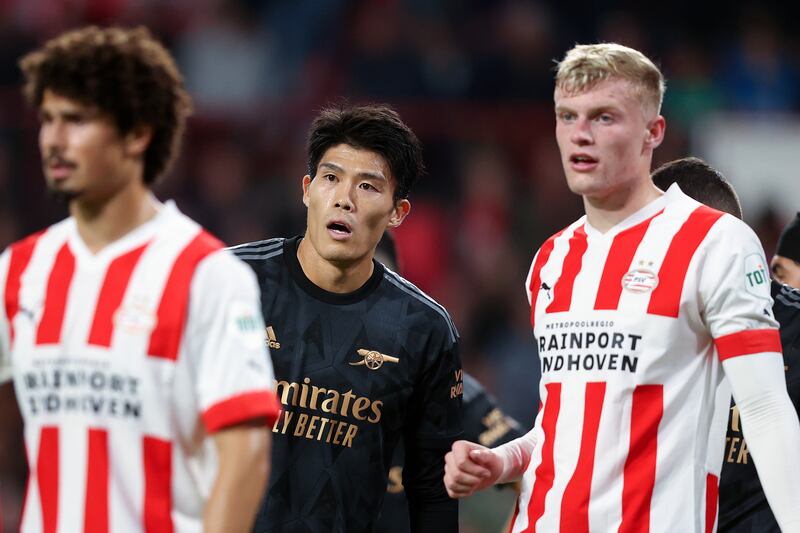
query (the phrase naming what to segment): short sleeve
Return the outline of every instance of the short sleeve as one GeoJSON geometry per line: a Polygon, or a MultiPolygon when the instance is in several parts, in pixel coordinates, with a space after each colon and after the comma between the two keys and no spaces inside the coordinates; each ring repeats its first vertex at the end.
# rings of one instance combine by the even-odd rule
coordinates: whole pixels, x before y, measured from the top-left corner
{"type": "Polygon", "coordinates": [[[7,279],[10,260],[10,253],[7,248],[0,256],[0,384],[4,383],[12,378],[12,373],[10,351],[10,326],[6,311],[6,296],[5,292],[7,283],[7,279]]]}
{"type": "Polygon", "coordinates": [[[755,233],[743,222],[729,215],[724,215],[717,223],[709,235],[699,276],[700,310],[717,348],[721,361],[736,356],[765,352],[781,352],[778,324],[773,315],[768,264],[762,247],[755,233]]]}
{"type": "Polygon", "coordinates": [[[448,448],[462,434],[462,405],[463,385],[462,372],[458,343],[457,339],[447,341],[428,358],[429,364],[416,386],[409,419],[411,426],[406,428],[407,447],[415,446],[423,448],[448,448]]]}
{"type": "Polygon", "coordinates": [[[211,255],[200,263],[192,281],[187,329],[189,346],[188,353],[195,371],[195,387],[201,410],[201,416],[207,431],[212,433],[222,428],[255,419],[265,418],[270,424],[277,418],[280,406],[274,393],[274,376],[270,356],[264,340],[264,326],[260,308],[260,294],[254,274],[246,265],[223,249],[211,255]]]}

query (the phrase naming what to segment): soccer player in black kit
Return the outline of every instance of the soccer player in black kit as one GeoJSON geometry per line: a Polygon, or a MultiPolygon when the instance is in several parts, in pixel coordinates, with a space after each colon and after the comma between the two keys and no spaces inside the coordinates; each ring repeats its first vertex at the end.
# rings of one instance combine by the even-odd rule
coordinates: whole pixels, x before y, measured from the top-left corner
{"type": "Polygon", "coordinates": [[[308,174],[302,179],[303,201],[307,208],[307,228],[302,236],[249,243],[232,248],[235,254],[253,268],[261,284],[263,310],[282,412],[273,428],[273,469],[268,493],[257,516],[255,531],[262,533],[357,533],[374,531],[384,494],[393,451],[402,438],[407,457],[403,477],[412,532],[457,532],[457,504],[447,496],[442,480],[445,454],[461,432],[462,371],[458,349],[458,334],[446,310],[417,288],[373,259],[375,248],[386,228],[399,226],[410,210],[408,193],[423,171],[420,142],[392,109],[381,105],[325,109],[313,122],[308,139],[308,174]]]}
{"type": "MultiPolygon", "coordinates": [[[[718,533],[780,533],[780,529],[767,501],[743,435],[737,407],[732,403],[727,429],[725,452],[719,487],[719,508],[718,533]]],[[[742,212],[739,200],[733,188],[721,174],[702,160],[695,158],[684,158],[665,164],[653,173],[653,181],[660,188],[666,190],[674,181],[689,196],[709,206],[726,212],[741,219],[742,212]]],[[[779,323],[788,392],[796,411],[800,414],[800,291],[772,279],[770,292],[774,302],[771,311],[779,323]]]]}

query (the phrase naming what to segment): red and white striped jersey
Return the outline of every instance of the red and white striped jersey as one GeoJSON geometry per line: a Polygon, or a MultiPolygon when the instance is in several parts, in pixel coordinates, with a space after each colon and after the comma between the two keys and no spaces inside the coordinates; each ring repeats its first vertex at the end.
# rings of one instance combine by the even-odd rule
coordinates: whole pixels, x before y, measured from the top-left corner
{"type": "Polygon", "coordinates": [[[730,394],[721,366],[723,359],[754,353],[781,350],[776,321],[772,318],[768,275],[762,247],[752,230],[744,222],[691,200],[676,186],[604,234],[589,226],[585,216],[546,241],[536,254],[526,284],[531,307],[531,319],[541,361],[540,395],[543,401],[533,429],[537,443],[525,472],[512,532],[711,532],[715,528],[718,478],[721,467],[730,394]]]}
{"type": "Polygon", "coordinates": [[[278,411],[272,368],[264,342],[257,283],[250,269],[223,249],[221,244],[168,202],[153,219],[93,255],[80,239],[72,217],[9,247],[0,258],[0,382],[12,378],[25,424],[25,440],[30,471],[22,523],[22,532],[199,532],[202,528],[202,511],[216,475],[216,451],[209,435],[226,426],[262,416],[273,421],[278,411]]]}

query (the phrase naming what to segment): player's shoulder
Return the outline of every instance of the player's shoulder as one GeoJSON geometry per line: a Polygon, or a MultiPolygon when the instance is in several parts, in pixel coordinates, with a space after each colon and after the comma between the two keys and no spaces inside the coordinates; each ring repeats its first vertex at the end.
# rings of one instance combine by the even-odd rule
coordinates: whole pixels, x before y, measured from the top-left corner
{"type": "Polygon", "coordinates": [[[14,241],[5,248],[0,255],[0,263],[8,261],[12,253],[29,258],[37,246],[43,239],[64,241],[74,229],[75,223],[73,217],[69,217],[14,241]]]}
{"type": "Polygon", "coordinates": [[[271,238],[267,239],[244,243],[229,247],[228,250],[236,257],[248,263],[255,263],[267,261],[283,254],[285,238],[271,238]]]}
{"type": "Polygon", "coordinates": [[[758,242],[758,238],[750,226],[742,220],[728,213],[706,205],[690,197],[678,189],[670,188],[666,193],[669,197],[664,213],[665,217],[675,217],[679,223],[676,227],[692,232],[707,231],[705,239],[706,243],[738,241],[745,242],[758,242]]]}
{"type": "Polygon", "coordinates": [[[388,268],[384,267],[383,280],[387,291],[394,294],[398,298],[407,300],[410,306],[420,313],[432,327],[439,328],[446,332],[452,343],[458,339],[458,332],[452,319],[445,307],[405,278],[388,268]]]}
{"type": "Polygon", "coordinates": [[[539,249],[540,250],[553,246],[556,239],[557,239],[563,235],[565,236],[571,234],[586,223],[586,215],[583,216],[550,235],[542,244],[539,249]]]}
{"type": "Polygon", "coordinates": [[[777,318],[783,327],[796,323],[798,324],[798,329],[800,329],[800,290],[778,282],[772,279],[771,286],[771,294],[774,301],[774,305],[773,309],[777,318]]]}

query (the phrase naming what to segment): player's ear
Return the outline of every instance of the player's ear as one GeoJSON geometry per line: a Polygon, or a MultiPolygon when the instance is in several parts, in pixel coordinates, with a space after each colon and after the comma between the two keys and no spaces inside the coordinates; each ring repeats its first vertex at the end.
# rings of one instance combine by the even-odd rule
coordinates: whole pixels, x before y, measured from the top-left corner
{"type": "Polygon", "coordinates": [[[310,206],[309,205],[309,187],[312,180],[311,175],[305,175],[302,180],[303,196],[303,202],[306,207],[310,206]]]}
{"type": "Polygon", "coordinates": [[[410,212],[411,206],[409,199],[401,199],[395,203],[392,213],[390,217],[388,226],[391,228],[395,228],[399,226],[410,212]]]}
{"type": "Polygon", "coordinates": [[[664,117],[660,115],[658,115],[648,123],[647,132],[645,139],[645,147],[651,149],[651,150],[657,148],[662,142],[664,138],[666,123],[664,117]]]}
{"type": "Polygon", "coordinates": [[[127,153],[133,156],[143,156],[149,145],[152,139],[153,133],[153,128],[149,125],[141,125],[133,128],[132,131],[125,135],[124,140],[125,146],[127,153]]]}

